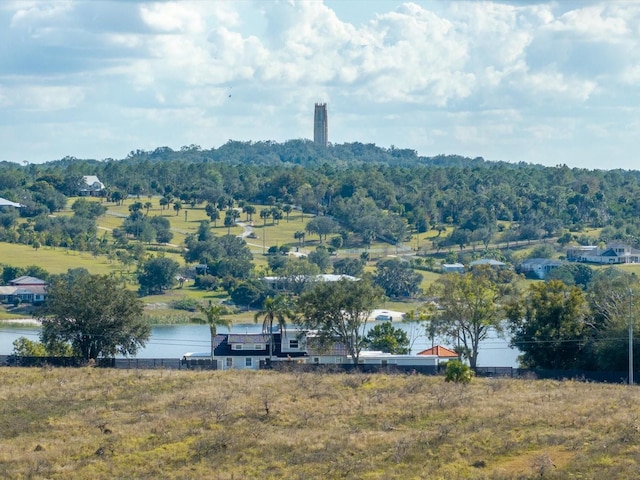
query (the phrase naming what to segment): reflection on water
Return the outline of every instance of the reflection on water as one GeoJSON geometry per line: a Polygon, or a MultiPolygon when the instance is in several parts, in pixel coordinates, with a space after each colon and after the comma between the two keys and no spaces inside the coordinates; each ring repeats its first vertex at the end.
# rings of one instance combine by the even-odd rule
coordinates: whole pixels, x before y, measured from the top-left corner
{"type": "MultiPolygon", "coordinates": [[[[162,325],[153,327],[151,336],[145,347],[138,353],[137,358],[180,358],[185,352],[210,352],[210,338],[209,327],[205,325],[162,325]]],[[[493,334],[488,339],[481,343],[478,359],[478,366],[517,367],[517,358],[519,351],[509,348],[508,341],[493,334]]],[[[0,329],[0,354],[8,355],[13,351],[13,341],[22,336],[37,342],[39,338],[39,329],[36,327],[1,324],[0,329]]],[[[394,323],[394,326],[404,329],[412,340],[412,353],[416,353],[432,346],[431,339],[419,334],[424,332],[417,328],[415,324],[394,323]]],[[[262,324],[237,324],[232,327],[232,333],[256,333],[261,331],[262,324]]],[[[441,339],[436,339],[434,343],[450,347],[452,342],[441,339]]],[[[224,327],[219,329],[219,333],[228,333],[224,327]]],[[[366,327],[371,328],[376,322],[370,322],[366,327]]]]}

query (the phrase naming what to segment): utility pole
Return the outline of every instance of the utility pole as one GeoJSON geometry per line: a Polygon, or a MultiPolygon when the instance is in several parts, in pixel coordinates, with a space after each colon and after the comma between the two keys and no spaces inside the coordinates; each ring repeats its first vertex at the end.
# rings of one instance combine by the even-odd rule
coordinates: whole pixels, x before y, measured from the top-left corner
{"type": "Polygon", "coordinates": [[[633,299],[633,292],[631,288],[629,290],[629,331],[628,335],[629,339],[629,354],[628,352],[629,360],[629,385],[633,385],[634,381],[634,371],[633,348],[633,299]]]}

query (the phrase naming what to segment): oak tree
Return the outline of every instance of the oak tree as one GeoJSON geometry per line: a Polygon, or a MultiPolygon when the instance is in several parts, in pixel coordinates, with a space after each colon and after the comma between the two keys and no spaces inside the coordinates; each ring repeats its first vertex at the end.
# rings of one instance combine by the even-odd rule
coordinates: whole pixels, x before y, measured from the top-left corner
{"type": "Polygon", "coordinates": [[[383,291],[368,279],[354,281],[343,279],[336,282],[321,282],[303,293],[298,299],[298,308],[303,326],[310,330],[317,331],[320,346],[328,346],[337,342],[344,345],[354,364],[358,364],[360,352],[364,345],[364,332],[368,319],[373,309],[383,300],[383,291]]]}
{"type": "Polygon", "coordinates": [[[45,346],[56,345],[60,342],[65,342],[70,344],[75,354],[87,360],[117,355],[135,355],[140,347],[144,346],[151,333],[150,325],[142,318],[143,304],[134,292],[127,289],[120,281],[108,276],[84,274],[76,277],[62,276],[56,278],[49,284],[47,299],[39,317],[42,322],[41,341],[45,346]]]}

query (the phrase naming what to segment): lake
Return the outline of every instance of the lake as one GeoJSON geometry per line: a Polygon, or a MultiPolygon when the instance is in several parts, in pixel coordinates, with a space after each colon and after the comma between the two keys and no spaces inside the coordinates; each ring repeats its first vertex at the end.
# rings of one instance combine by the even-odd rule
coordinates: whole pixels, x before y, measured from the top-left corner
{"type": "MultiPolygon", "coordinates": [[[[153,327],[151,336],[144,348],[139,351],[137,358],[180,358],[185,352],[210,352],[210,335],[208,325],[182,325],[161,325],[153,327]]],[[[509,348],[508,340],[498,337],[494,332],[488,339],[481,343],[478,358],[478,366],[503,367],[518,367],[517,357],[520,352],[515,349],[509,348]]],[[[39,341],[39,328],[35,326],[1,324],[0,329],[0,355],[7,355],[13,352],[13,341],[22,336],[34,341],[39,341]]],[[[417,330],[415,325],[395,322],[394,326],[404,329],[413,340],[411,353],[416,353],[432,346],[431,340],[423,336],[417,336],[417,330]]],[[[261,324],[237,324],[232,327],[232,333],[255,333],[261,331],[261,324]]],[[[437,338],[435,343],[450,347],[451,343],[437,338]]],[[[227,333],[226,328],[220,328],[219,333],[227,333]]],[[[369,322],[367,328],[372,327],[377,322],[369,322]]]]}

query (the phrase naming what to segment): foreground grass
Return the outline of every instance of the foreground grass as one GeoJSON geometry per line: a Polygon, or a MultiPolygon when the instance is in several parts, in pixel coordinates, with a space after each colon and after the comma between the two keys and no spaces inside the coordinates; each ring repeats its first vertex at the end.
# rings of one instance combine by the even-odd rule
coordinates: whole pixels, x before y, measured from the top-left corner
{"type": "Polygon", "coordinates": [[[0,474],[1,478],[94,479],[130,478],[301,479],[416,479],[637,478],[640,434],[635,386],[499,379],[477,379],[469,386],[446,384],[441,377],[260,372],[124,371],[86,368],[77,370],[1,368],[0,373],[0,474]]]}

